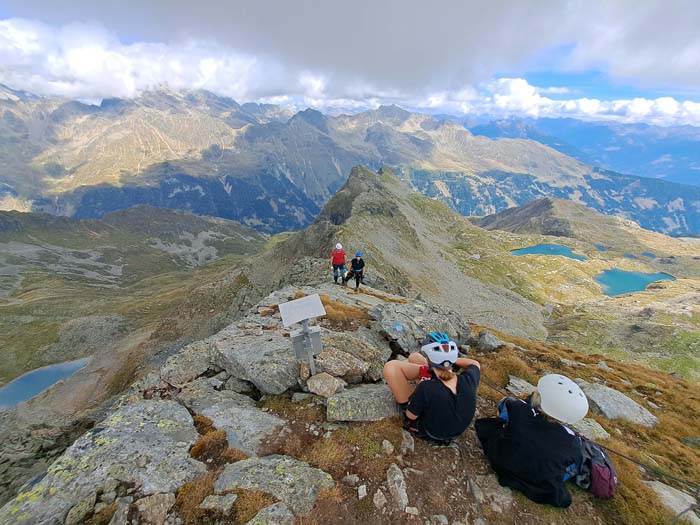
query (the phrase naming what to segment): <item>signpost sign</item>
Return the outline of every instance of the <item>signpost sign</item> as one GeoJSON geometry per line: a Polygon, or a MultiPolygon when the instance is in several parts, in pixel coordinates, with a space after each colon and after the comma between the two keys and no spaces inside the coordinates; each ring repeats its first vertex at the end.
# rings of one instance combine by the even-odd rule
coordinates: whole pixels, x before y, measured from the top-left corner
{"type": "Polygon", "coordinates": [[[320,332],[320,327],[309,327],[308,321],[313,318],[320,317],[327,314],[318,294],[314,294],[279,305],[283,326],[288,327],[301,321],[303,327],[292,332],[290,336],[296,357],[299,362],[307,361],[311,375],[316,375],[315,363],[313,357],[322,351],[322,344],[320,332]]]}

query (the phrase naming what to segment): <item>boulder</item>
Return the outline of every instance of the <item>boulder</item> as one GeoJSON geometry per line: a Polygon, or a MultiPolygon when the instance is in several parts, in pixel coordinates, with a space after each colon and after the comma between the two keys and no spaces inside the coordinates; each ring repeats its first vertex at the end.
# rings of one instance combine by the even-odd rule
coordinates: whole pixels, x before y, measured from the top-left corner
{"type": "Polygon", "coordinates": [[[260,458],[251,458],[227,465],[215,483],[215,492],[220,493],[238,488],[252,490],[258,490],[272,495],[289,507],[295,515],[306,515],[311,511],[321,490],[334,488],[335,484],[331,476],[322,470],[314,468],[305,463],[287,456],[273,455],[260,458]]]}
{"type": "Polygon", "coordinates": [[[520,397],[524,395],[533,393],[537,388],[528,382],[518,377],[510,375],[509,378],[509,382],[505,388],[510,392],[516,397],[520,397]]]}
{"type": "Polygon", "coordinates": [[[578,379],[576,381],[586,395],[590,403],[591,409],[595,412],[611,420],[622,419],[647,427],[654,427],[658,422],[658,418],[652,414],[645,408],[640,405],[627,396],[618,391],[604,385],[591,383],[578,379]]]}
{"type": "Polygon", "coordinates": [[[598,422],[591,418],[585,418],[576,423],[569,425],[572,429],[578,432],[588,438],[594,441],[600,440],[609,439],[610,435],[598,422]]]}
{"type": "Polygon", "coordinates": [[[373,497],[373,503],[375,507],[379,510],[383,509],[386,506],[387,502],[386,496],[384,494],[381,489],[377,489],[373,497]]]}
{"type": "Polygon", "coordinates": [[[414,452],[415,446],[415,441],[412,435],[407,430],[402,430],[402,442],[400,447],[400,451],[401,455],[405,455],[414,452]]]}
{"type": "Polygon", "coordinates": [[[164,524],[169,511],[175,505],[175,496],[172,494],[156,494],[139,500],[135,503],[141,519],[140,522],[146,525],[160,525],[164,524]]]}
{"type": "Polygon", "coordinates": [[[396,417],[400,415],[398,407],[391,392],[385,384],[367,384],[348,389],[327,399],[327,420],[332,421],[377,421],[389,417],[396,417]]]}
{"type": "MultiPolygon", "coordinates": [[[[645,484],[655,492],[660,499],[663,505],[674,514],[678,514],[684,511],[696,503],[695,498],[688,494],[658,481],[646,481],[645,484]]],[[[700,517],[695,513],[691,511],[683,515],[683,518],[693,525],[700,525],[700,517]]]]}
{"type": "Polygon", "coordinates": [[[384,337],[396,343],[406,352],[414,352],[419,350],[422,342],[427,333],[435,331],[448,333],[453,340],[458,344],[468,343],[471,331],[465,316],[440,305],[430,305],[421,301],[412,301],[404,304],[398,303],[386,303],[378,306],[370,312],[370,317],[376,321],[377,328],[384,337]]]}
{"type": "Polygon", "coordinates": [[[694,448],[700,448],[700,436],[695,436],[691,437],[686,437],[681,439],[682,443],[689,447],[694,448]]]}
{"type": "Polygon", "coordinates": [[[96,494],[94,491],[92,494],[71,508],[66,517],[64,525],[78,525],[83,523],[94,510],[96,502],[96,494]]]}
{"type": "Polygon", "coordinates": [[[229,446],[240,450],[251,456],[257,455],[257,450],[262,441],[267,437],[275,433],[284,426],[285,421],[256,407],[242,406],[235,402],[227,401],[222,401],[204,410],[201,414],[211,419],[215,428],[226,431],[229,446]]]}
{"type": "Polygon", "coordinates": [[[212,385],[209,378],[200,378],[185,385],[177,395],[175,399],[196,414],[200,414],[206,409],[217,403],[227,402],[244,406],[252,407],[256,406],[255,401],[251,398],[230,390],[216,390],[212,385]]]}
{"type": "Polygon", "coordinates": [[[200,509],[210,511],[227,516],[231,515],[235,506],[235,503],[238,497],[236,494],[227,494],[223,495],[208,495],[199,506],[200,509]]]}
{"type": "Polygon", "coordinates": [[[336,332],[324,333],[323,338],[324,350],[315,358],[319,371],[325,371],[337,377],[342,377],[347,383],[357,383],[363,380],[374,381],[380,379],[384,363],[391,357],[391,350],[384,340],[378,344],[370,338],[361,337],[363,334],[368,335],[364,329],[354,333],[342,333],[336,332]]]}
{"type": "Polygon", "coordinates": [[[332,348],[327,348],[315,357],[317,369],[321,372],[325,372],[336,377],[341,377],[346,381],[352,383],[358,383],[362,381],[364,374],[369,370],[370,364],[346,352],[332,348]]]}
{"type": "Polygon", "coordinates": [[[481,331],[476,338],[471,338],[470,344],[475,347],[479,350],[485,352],[490,352],[494,351],[504,344],[503,342],[490,332],[485,331],[481,331]]]}
{"type": "Polygon", "coordinates": [[[231,391],[242,394],[247,395],[253,394],[255,389],[253,384],[248,381],[243,380],[236,377],[230,377],[225,383],[224,388],[231,391]]]}
{"type": "Polygon", "coordinates": [[[193,380],[206,372],[209,368],[210,363],[209,358],[209,346],[207,342],[203,341],[199,341],[186,346],[168,359],[160,371],[160,377],[166,382],[179,387],[193,380]]]}
{"type": "Polygon", "coordinates": [[[191,458],[188,451],[199,436],[194,428],[192,418],[186,409],[174,401],[154,400],[143,400],[123,407],[80,437],[50,466],[42,478],[26,486],[0,510],[0,523],[41,523],[50,520],[64,521],[70,509],[93,494],[97,488],[110,485],[110,479],[137,486],[142,495],[174,493],[182,484],[207,472],[205,465],[191,458]]]}
{"type": "Polygon", "coordinates": [[[323,397],[327,398],[343,390],[346,384],[343,380],[333,376],[323,371],[322,373],[311,376],[307,381],[307,387],[310,392],[317,394],[323,397]]]}
{"type": "Polygon", "coordinates": [[[397,464],[391,464],[388,469],[386,474],[387,478],[387,484],[389,492],[400,510],[405,510],[409,503],[405,478],[403,473],[397,464]]]}
{"type": "Polygon", "coordinates": [[[211,338],[211,358],[214,364],[227,371],[231,376],[253,383],[262,394],[281,394],[297,384],[299,366],[292,351],[290,340],[284,337],[278,332],[267,332],[260,335],[250,334],[245,330],[228,328],[211,338]]]}
{"type": "Polygon", "coordinates": [[[508,512],[512,506],[514,501],[511,488],[503,487],[498,483],[496,476],[492,474],[476,476],[470,483],[474,496],[481,505],[489,505],[492,511],[499,514],[508,512]]]}
{"type": "Polygon", "coordinates": [[[256,514],[257,515],[244,525],[295,525],[296,522],[294,516],[287,506],[283,503],[276,503],[264,508],[256,514]]]}

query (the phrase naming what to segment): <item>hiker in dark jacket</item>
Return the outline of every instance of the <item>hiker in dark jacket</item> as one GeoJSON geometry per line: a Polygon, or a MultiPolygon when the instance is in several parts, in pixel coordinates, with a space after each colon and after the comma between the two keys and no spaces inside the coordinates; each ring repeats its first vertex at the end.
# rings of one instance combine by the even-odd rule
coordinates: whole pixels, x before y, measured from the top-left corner
{"type": "Polygon", "coordinates": [[[499,417],[478,419],[475,424],[476,432],[485,453],[497,475],[500,484],[520,491],[532,501],[557,507],[568,507],[571,503],[571,497],[565,485],[565,481],[575,476],[582,461],[581,442],[574,432],[559,422],[571,424],[583,418],[588,411],[588,401],[578,385],[566,377],[556,374],[550,374],[540,379],[537,390],[525,401],[507,397],[499,402],[499,417]]]}
{"type": "Polygon", "coordinates": [[[355,257],[351,260],[351,264],[348,272],[344,282],[345,283],[354,277],[356,284],[355,290],[358,291],[362,279],[364,274],[365,263],[362,257],[362,253],[358,251],[355,257]]]}

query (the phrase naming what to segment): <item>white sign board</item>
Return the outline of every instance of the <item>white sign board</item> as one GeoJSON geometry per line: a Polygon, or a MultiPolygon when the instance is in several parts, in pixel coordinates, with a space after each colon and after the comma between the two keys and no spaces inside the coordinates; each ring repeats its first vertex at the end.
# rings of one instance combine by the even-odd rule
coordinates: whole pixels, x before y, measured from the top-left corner
{"type": "Polygon", "coordinates": [[[283,325],[287,327],[301,321],[326,315],[326,312],[318,294],[312,295],[284,303],[279,304],[283,325]]]}

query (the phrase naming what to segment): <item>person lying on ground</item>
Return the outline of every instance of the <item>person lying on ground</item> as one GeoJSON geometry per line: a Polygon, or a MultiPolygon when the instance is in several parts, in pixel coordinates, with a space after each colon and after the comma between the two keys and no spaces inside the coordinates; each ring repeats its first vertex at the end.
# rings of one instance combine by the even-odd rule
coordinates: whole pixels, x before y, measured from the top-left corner
{"type": "Polygon", "coordinates": [[[465,431],[475,415],[477,390],[480,379],[480,366],[477,361],[459,356],[456,344],[444,333],[432,333],[425,339],[420,353],[411,353],[407,361],[392,360],[386,363],[384,369],[384,377],[398,404],[404,412],[407,422],[406,428],[417,436],[439,444],[448,444],[465,431]],[[452,368],[462,369],[464,373],[456,374],[452,368]]]}
{"type": "Polygon", "coordinates": [[[558,507],[568,507],[571,503],[571,497],[564,482],[577,475],[582,459],[581,442],[574,432],[563,424],[574,424],[588,413],[588,400],[577,384],[568,378],[558,374],[550,374],[541,378],[536,391],[524,400],[507,397],[498,403],[499,417],[478,419],[475,424],[476,432],[486,456],[497,475],[500,484],[520,491],[533,501],[558,507]]]}

